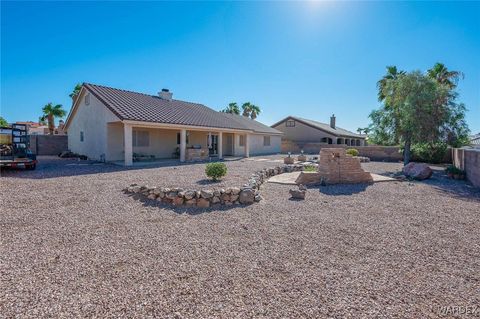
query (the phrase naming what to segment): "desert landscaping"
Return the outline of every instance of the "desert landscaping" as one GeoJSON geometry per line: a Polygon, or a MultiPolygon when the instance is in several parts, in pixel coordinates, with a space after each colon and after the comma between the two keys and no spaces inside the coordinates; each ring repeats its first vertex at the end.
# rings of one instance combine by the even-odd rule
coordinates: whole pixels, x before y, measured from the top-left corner
{"type": "MultiPolygon", "coordinates": [[[[212,182],[205,179],[205,163],[129,168],[107,164],[42,156],[36,171],[2,171],[0,189],[2,193],[1,236],[1,269],[0,312],[7,317],[61,317],[84,316],[109,317],[165,317],[180,318],[203,317],[379,317],[438,317],[440,307],[458,304],[479,304],[479,216],[480,192],[463,180],[448,179],[442,167],[433,167],[433,177],[424,181],[411,180],[347,185],[308,186],[305,200],[291,200],[289,194],[290,185],[264,182],[260,189],[262,200],[250,205],[237,205],[204,208],[167,206],[156,200],[138,199],[124,192],[126,186],[137,183],[159,186],[191,188],[212,188],[212,182]],[[31,189],[36,191],[24,198],[25,192],[31,189]]],[[[245,183],[253,172],[282,164],[280,155],[225,161],[229,174],[213,187],[226,188],[245,183]]],[[[387,176],[400,172],[403,164],[373,161],[361,164],[364,170],[387,176]]]]}

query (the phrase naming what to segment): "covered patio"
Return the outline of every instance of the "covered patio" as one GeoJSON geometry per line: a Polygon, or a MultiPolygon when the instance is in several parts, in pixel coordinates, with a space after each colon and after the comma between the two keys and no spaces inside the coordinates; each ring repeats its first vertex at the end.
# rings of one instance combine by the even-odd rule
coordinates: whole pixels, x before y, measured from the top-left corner
{"type": "Polygon", "coordinates": [[[211,159],[222,159],[226,156],[249,157],[249,131],[195,126],[186,126],[128,121],[109,122],[107,128],[107,148],[106,161],[127,166],[161,165],[170,163],[203,161],[211,159]]]}

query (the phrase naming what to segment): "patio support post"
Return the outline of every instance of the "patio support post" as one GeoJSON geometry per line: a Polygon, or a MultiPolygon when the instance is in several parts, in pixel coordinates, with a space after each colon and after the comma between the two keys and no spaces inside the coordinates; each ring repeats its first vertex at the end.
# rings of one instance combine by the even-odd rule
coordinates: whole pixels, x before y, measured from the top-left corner
{"type": "Polygon", "coordinates": [[[218,151],[218,155],[219,159],[223,159],[223,134],[224,133],[220,132],[218,134],[218,141],[217,145],[218,151]]]}
{"type": "Polygon", "coordinates": [[[180,162],[185,162],[186,144],[186,129],[181,129],[180,136],[180,162]]]}
{"type": "Polygon", "coordinates": [[[249,134],[245,134],[245,157],[248,158],[249,156],[249,134]]]}
{"type": "Polygon", "coordinates": [[[124,165],[127,166],[132,166],[133,164],[133,156],[132,129],[132,125],[130,124],[124,124],[124,165]]]}

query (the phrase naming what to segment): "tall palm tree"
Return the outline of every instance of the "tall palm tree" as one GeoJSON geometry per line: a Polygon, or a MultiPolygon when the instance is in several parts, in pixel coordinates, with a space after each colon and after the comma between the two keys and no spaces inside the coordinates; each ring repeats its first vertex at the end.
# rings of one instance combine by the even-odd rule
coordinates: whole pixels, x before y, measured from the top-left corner
{"type": "Polygon", "coordinates": [[[43,117],[44,121],[46,119],[48,123],[49,134],[53,135],[55,125],[54,123],[55,117],[61,118],[65,117],[66,113],[67,112],[63,109],[61,104],[54,105],[51,103],[47,103],[42,109],[43,113],[43,117]]]}
{"type": "Polygon", "coordinates": [[[386,96],[385,91],[385,87],[387,83],[388,80],[394,80],[398,79],[399,76],[405,74],[405,71],[398,71],[396,66],[388,66],[386,67],[387,73],[377,82],[378,94],[378,100],[381,102],[385,100],[386,96]]]}
{"type": "Polygon", "coordinates": [[[242,105],[243,112],[242,115],[246,117],[250,117],[252,109],[252,104],[249,102],[247,102],[242,105]]]}
{"type": "Polygon", "coordinates": [[[72,98],[72,100],[76,100],[75,99],[80,92],[81,88],[82,88],[82,84],[81,83],[77,83],[74,88],[71,94],[69,94],[70,98],[72,98]]]}
{"type": "Polygon", "coordinates": [[[240,115],[240,110],[236,102],[231,102],[233,103],[229,103],[228,107],[227,107],[220,112],[235,114],[240,115]]]}
{"type": "Polygon", "coordinates": [[[42,125],[46,125],[47,124],[46,120],[46,116],[42,115],[44,116],[40,116],[39,119],[38,123],[42,125]]]}
{"type": "Polygon", "coordinates": [[[427,71],[428,76],[434,79],[439,83],[445,85],[450,89],[454,89],[457,85],[459,79],[464,77],[463,73],[459,71],[449,71],[446,66],[442,63],[437,62],[432,68],[427,71]]]}
{"type": "Polygon", "coordinates": [[[255,120],[257,117],[261,112],[261,110],[259,106],[255,105],[252,104],[250,107],[250,115],[251,119],[255,120]]]}

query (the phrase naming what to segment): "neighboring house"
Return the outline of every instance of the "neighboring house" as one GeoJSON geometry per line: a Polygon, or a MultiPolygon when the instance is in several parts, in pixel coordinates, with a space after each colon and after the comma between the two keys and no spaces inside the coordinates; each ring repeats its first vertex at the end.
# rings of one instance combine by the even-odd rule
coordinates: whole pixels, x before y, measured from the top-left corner
{"type": "Polygon", "coordinates": [[[480,133],[473,135],[469,137],[471,146],[475,147],[476,148],[480,148],[480,133]]]}
{"type": "Polygon", "coordinates": [[[85,83],[75,101],[65,123],[65,128],[68,132],[68,144],[71,151],[93,159],[109,161],[124,161],[124,165],[132,165],[133,161],[138,155],[157,158],[172,158],[178,156],[181,162],[205,157],[242,156],[276,153],[280,152],[282,133],[258,122],[242,116],[219,112],[200,104],[172,99],[172,93],[164,88],[157,96],[133,92],[85,83]]]}
{"type": "Polygon", "coordinates": [[[366,145],[365,141],[366,135],[357,134],[336,126],[336,119],[334,115],[330,119],[330,124],[323,123],[315,121],[292,116],[289,116],[271,126],[271,127],[283,132],[283,138],[297,143],[314,143],[337,144],[342,144],[352,146],[362,146],[366,145]]]}
{"type": "MultiPolygon", "coordinates": [[[[44,125],[36,122],[30,121],[18,121],[14,124],[22,124],[27,126],[29,135],[48,135],[49,133],[48,125],[44,125]]],[[[58,127],[57,126],[54,130],[54,135],[66,135],[67,133],[64,129],[64,121],[60,119],[58,127]]]]}

